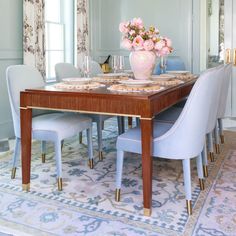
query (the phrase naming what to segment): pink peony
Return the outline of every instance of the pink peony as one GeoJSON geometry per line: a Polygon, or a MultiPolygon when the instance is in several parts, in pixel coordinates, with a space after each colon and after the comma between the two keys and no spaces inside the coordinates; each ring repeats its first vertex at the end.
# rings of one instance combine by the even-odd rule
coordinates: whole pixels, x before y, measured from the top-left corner
{"type": "Polygon", "coordinates": [[[143,22],[141,18],[133,18],[132,22],[130,23],[133,25],[139,28],[140,29],[144,28],[143,27],[143,22]]]}
{"type": "Polygon", "coordinates": [[[137,50],[142,50],[143,48],[144,41],[142,37],[140,36],[138,36],[134,38],[132,46],[137,50]]]}
{"type": "Polygon", "coordinates": [[[165,37],[164,40],[165,38],[166,44],[169,48],[170,47],[172,46],[172,41],[168,38],[165,37]]]}
{"type": "Polygon", "coordinates": [[[160,51],[160,53],[159,51],[160,56],[165,56],[169,54],[170,53],[170,49],[167,47],[163,47],[160,51]]]}
{"type": "Polygon", "coordinates": [[[133,36],[134,35],[137,33],[133,30],[132,30],[128,33],[133,36]]]}
{"type": "Polygon", "coordinates": [[[149,51],[153,50],[154,48],[154,44],[152,40],[150,39],[148,40],[146,40],[143,45],[144,49],[144,50],[149,51]]]}
{"type": "Polygon", "coordinates": [[[129,50],[133,49],[132,48],[132,44],[130,40],[126,38],[124,39],[123,40],[121,44],[121,47],[125,48],[129,50]]]}
{"type": "Polygon", "coordinates": [[[155,50],[160,50],[165,46],[165,42],[162,40],[158,41],[155,45],[155,50]]]}
{"type": "Polygon", "coordinates": [[[119,28],[120,32],[124,33],[128,33],[129,31],[128,27],[127,26],[127,22],[121,22],[119,26],[119,28]]]}

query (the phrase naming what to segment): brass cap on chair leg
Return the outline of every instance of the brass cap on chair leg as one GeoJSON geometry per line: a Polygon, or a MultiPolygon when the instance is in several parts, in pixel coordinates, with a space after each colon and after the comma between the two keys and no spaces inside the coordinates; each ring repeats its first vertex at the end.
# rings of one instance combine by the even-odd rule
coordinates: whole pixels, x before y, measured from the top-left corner
{"type": "Polygon", "coordinates": [[[44,153],[43,152],[41,156],[42,160],[42,163],[45,163],[46,158],[46,154],[44,153]]]}
{"type": "Polygon", "coordinates": [[[200,190],[204,190],[205,188],[204,183],[204,179],[199,179],[200,190]]]}
{"type": "Polygon", "coordinates": [[[115,194],[115,201],[119,202],[120,200],[121,190],[120,189],[116,189],[115,194]]]}
{"type": "Polygon", "coordinates": [[[221,136],[220,134],[221,143],[224,144],[225,143],[225,139],[223,133],[221,136]]]}
{"type": "Polygon", "coordinates": [[[220,154],[220,145],[219,144],[215,144],[215,146],[216,154],[220,154]]]}
{"type": "Polygon", "coordinates": [[[190,200],[186,200],[186,204],[187,210],[188,215],[192,215],[192,201],[190,200]]]}
{"type": "Polygon", "coordinates": [[[144,216],[146,216],[150,217],[151,215],[151,209],[147,208],[144,208],[144,216]]]}
{"type": "Polygon", "coordinates": [[[89,165],[90,169],[93,169],[94,167],[94,160],[93,159],[89,159],[89,165]]]}
{"type": "Polygon", "coordinates": [[[83,141],[83,137],[81,132],[79,135],[79,142],[81,145],[83,141]]]}
{"type": "Polygon", "coordinates": [[[103,161],[103,155],[102,151],[99,151],[99,161],[103,161]]]}
{"type": "Polygon", "coordinates": [[[22,184],[22,190],[28,192],[30,191],[30,183],[26,184],[22,184]]]}
{"type": "Polygon", "coordinates": [[[208,177],[208,166],[207,165],[203,165],[203,171],[204,177],[208,177]]]}
{"type": "Polygon", "coordinates": [[[209,152],[209,154],[211,162],[214,162],[215,161],[214,154],[213,152],[209,152]]]}
{"type": "Polygon", "coordinates": [[[11,179],[15,179],[16,171],[16,167],[13,167],[11,171],[11,179]]]}
{"type": "Polygon", "coordinates": [[[58,178],[57,181],[58,187],[58,191],[62,191],[62,178],[58,178]]]}

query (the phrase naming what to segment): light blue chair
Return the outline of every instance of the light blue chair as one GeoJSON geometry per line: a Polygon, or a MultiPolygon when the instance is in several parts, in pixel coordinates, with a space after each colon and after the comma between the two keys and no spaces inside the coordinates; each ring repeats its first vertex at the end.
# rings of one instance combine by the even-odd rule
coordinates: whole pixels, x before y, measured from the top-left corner
{"type": "MultiPolygon", "coordinates": [[[[57,78],[57,81],[60,82],[63,78],[72,77],[81,77],[81,75],[75,72],[79,70],[74,67],[74,65],[67,63],[59,63],[55,65],[55,70],[57,78]]],[[[94,114],[85,114],[88,116],[92,119],[92,122],[96,122],[97,126],[98,144],[99,156],[99,160],[103,160],[103,156],[102,149],[103,149],[102,144],[102,132],[104,124],[104,121],[112,117],[113,116],[94,114]]],[[[102,70],[97,62],[93,61],[91,63],[91,75],[94,75],[103,73],[102,70]]],[[[124,132],[124,122],[122,118],[123,117],[117,117],[118,127],[118,133],[120,134],[124,132]]],[[[80,142],[82,142],[82,136],[80,136],[80,142]]]]}
{"type": "MultiPolygon", "coordinates": [[[[185,64],[184,64],[183,60],[179,57],[175,56],[177,57],[168,57],[166,61],[166,71],[185,70],[186,70],[185,64]]],[[[160,63],[158,63],[155,68],[153,74],[157,74],[157,75],[161,74],[161,72],[160,63]]]]}
{"type": "MultiPolygon", "coordinates": [[[[164,123],[154,122],[153,156],[156,157],[169,159],[182,160],[184,176],[184,183],[188,215],[192,213],[191,194],[191,178],[190,159],[196,157],[197,163],[198,174],[201,189],[204,189],[203,180],[204,179],[203,174],[201,152],[204,146],[206,132],[212,104],[217,92],[219,84],[218,69],[207,71],[203,74],[200,77],[196,82],[180,115],[174,124],[172,123],[164,123]]],[[[141,133],[140,128],[134,128],[119,136],[116,143],[117,151],[116,184],[116,201],[120,201],[120,191],[121,187],[124,152],[132,152],[142,154],[141,145],[141,133]]]]}
{"type": "MultiPolygon", "coordinates": [[[[218,112],[217,114],[218,124],[219,129],[217,129],[217,124],[216,126],[215,137],[219,137],[220,134],[221,142],[222,143],[224,143],[223,127],[222,120],[225,116],[226,105],[230,81],[232,70],[232,64],[228,64],[225,69],[225,74],[222,85],[222,91],[220,97],[220,102],[218,112]],[[218,133],[219,131],[219,135],[218,133]]],[[[217,143],[215,144],[219,145],[219,140],[216,140],[217,143]]]]}
{"type": "MultiPolygon", "coordinates": [[[[221,65],[215,68],[218,70],[218,74],[221,85],[219,86],[217,94],[216,93],[215,98],[211,107],[209,119],[206,134],[206,142],[202,152],[203,164],[204,173],[204,177],[208,177],[208,167],[207,152],[209,153],[210,159],[213,162],[215,158],[214,157],[213,136],[212,137],[213,130],[215,133],[215,142],[219,142],[218,138],[217,129],[214,129],[215,127],[216,122],[217,118],[217,113],[220,108],[221,111],[221,103],[223,102],[222,99],[225,99],[223,94],[224,92],[225,80],[227,84],[227,82],[225,78],[226,68],[226,66],[221,65]]],[[[155,117],[156,121],[162,122],[173,123],[177,120],[182,111],[182,108],[178,107],[172,107],[167,110],[161,113],[155,117]]],[[[216,147],[217,153],[219,152],[216,147]]]]}
{"type": "MultiPolygon", "coordinates": [[[[92,168],[93,159],[92,136],[92,120],[85,116],[72,113],[53,113],[49,114],[44,114],[32,117],[32,138],[37,140],[44,141],[43,148],[44,150],[46,148],[45,141],[52,141],[54,144],[57,173],[58,190],[62,190],[62,171],[61,148],[61,142],[65,139],[76,135],[83,130],[87,130],[88,152],[90,165],[92,168]]],[[[22,65],[17,65],[13,66],[8,66],[6,73],[7,85],[12,115],[15,134],[16,138],[13,159],[13,166],[12,170],[13,174],[12,177],[16,177],[15,176],[16,169],[20,153],[21,132],[20,131],[20,91],[30,88],[43,87],[44,85],[44,81],[40,73],[34,68],[30,66],[22,65]]]]}

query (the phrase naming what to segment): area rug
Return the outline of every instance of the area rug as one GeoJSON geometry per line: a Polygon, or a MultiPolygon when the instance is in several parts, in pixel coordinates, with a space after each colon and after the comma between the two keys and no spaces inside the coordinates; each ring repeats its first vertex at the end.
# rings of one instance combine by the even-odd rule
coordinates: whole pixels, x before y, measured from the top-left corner
{"type": "Polygon", "coordinates": [[[236,235],[236,163],[236,153],[233,149],[236,145],[235,133],[227,132],[226,137],[227,143],[223,145],[222,153],[217,156],[216,162],[210,164],[209,170],[210,174],[206,181],[206,190],[200,191],[198,184],[195,161],[191,161],[192,171],[193,215],[189,218],[186,212],[181,161],[154,159],[152,217],[143,217],[141,163],[141,155],[126,153],[124,166],[121,202],[115,202],[115,173],[116,151],[115,145],[117,134],[115,121],[113,118],[105,124],[105,130],[103,131],[104,161],[99,162],[97,156],[96,134],[94,130],[94,146],[95,166],[93,170],[89,169],[86,143],[80,145],[77,137],[66,141],[63,148],[63,192],[57,191],[54,152],[52,143],[47,145],[47,155],[45,164],[41,164],[40,151],[40,146],[39,142],[34,142],[32,148],[31,189],[30,193],[22,192],[21,181],[21,167],[17,169],[16,179],[10,180],[11,158],[11,151],[0,157],[0,232],[18,235],[91,235],[97,236],[110,235],[118,236],[143,235],[151,236],[158,235],[171,235],[175,236],[184,235],[218,235],[222,236],[229,235],[236,235]]]}

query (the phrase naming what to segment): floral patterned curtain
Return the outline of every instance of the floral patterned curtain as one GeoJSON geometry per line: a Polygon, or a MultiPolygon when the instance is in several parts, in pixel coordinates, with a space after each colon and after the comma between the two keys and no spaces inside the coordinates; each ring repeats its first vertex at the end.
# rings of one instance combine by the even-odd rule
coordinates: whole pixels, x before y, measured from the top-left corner
{"type": "Polygon", "coordinates": [[[81,68],[83,56],[87,54],[88,56],[89,52],[89,32],[88,28],[89,10],[89,0],[77,0],[77,61],[78,67],[80,67],[81,68]]]}
{"type": "Polygon", "coordinates": [[[24,22],[23,38],[24,58],[24,64],[33,66],[37,68],[41,73],[44,78],[45,76],[45,33],[44,14],[44,10],[45,4],[44,0],[24,0],[23,10],[24,22]]]}

